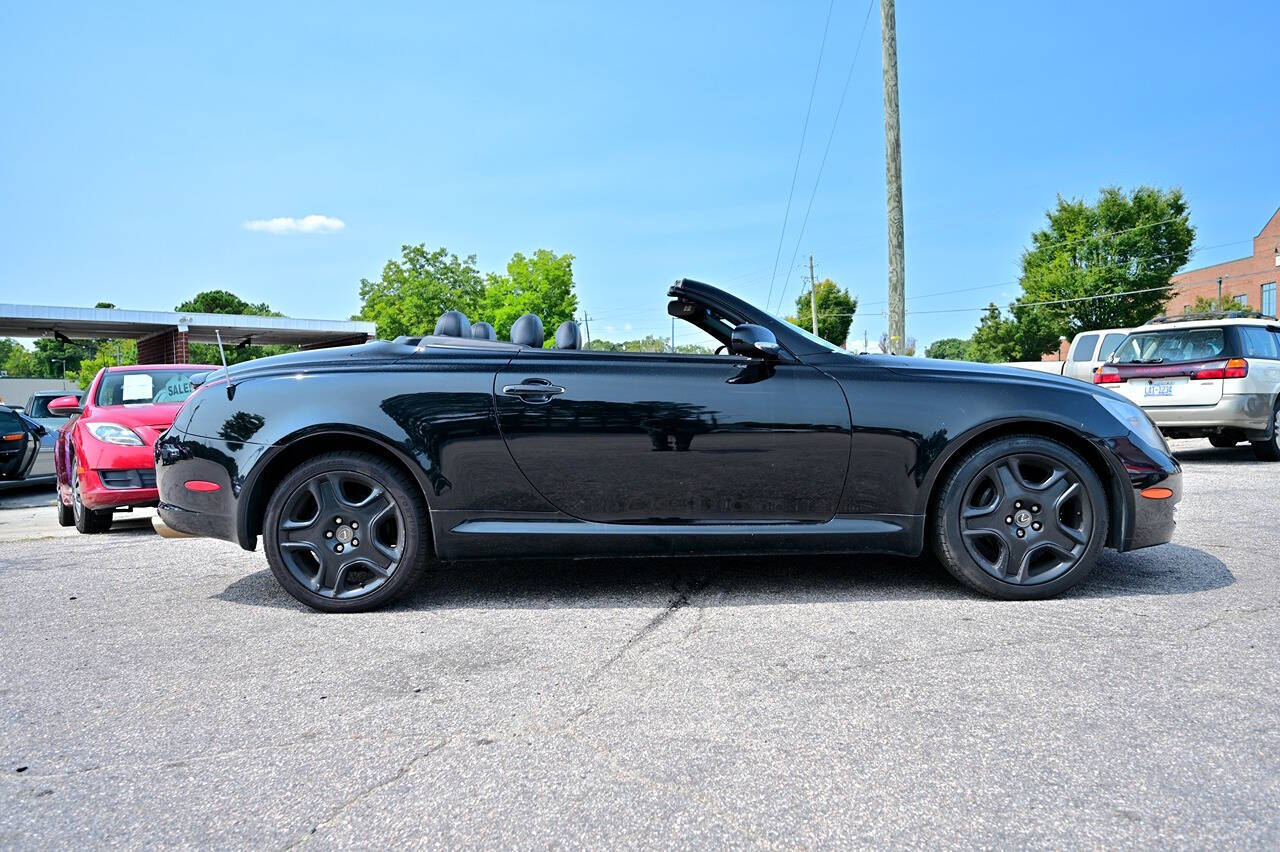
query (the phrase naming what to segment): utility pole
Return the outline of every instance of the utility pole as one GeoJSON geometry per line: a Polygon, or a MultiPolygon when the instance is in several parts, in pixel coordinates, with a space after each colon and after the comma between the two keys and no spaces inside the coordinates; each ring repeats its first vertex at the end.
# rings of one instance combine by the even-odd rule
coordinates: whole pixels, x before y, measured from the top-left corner
{"type": "Polygon", "coordinates": [[[1222,289],[1223,285],[1223,279],[1221,276],[1217,278],[1217,302],[1216,309],[1221,312],[1223,305],[1222,289]]]}
{"type": "Polygon", "coordinates": [[[673,315],[672,319],[671,342],[671,351],[673,354],[676,352],[675,337],[675,318],[673,315]]]}
{"type": "Polygon", "coordinates": [[[905,305],[903,195],[902,189],[896,34],[894,0],[881,0],[882,56],[884,91],[889,264],[888,299],[890,353],[897,354],[905,344],[905,305]]]}
{"type": "Polygon", "coordinates": [[[586,332],[586,348],[590,349],[590,345],[589,316],[584,309],[583,316],[583,322],[586,332]]]}
{"type": "Polygon", "coordinates": [[[814,273],[813,255],[809,255],[809,261],[811,292],[812,333],[816,336],[818,335],[818,321],[816,303],[816,279],[814,273]]]}

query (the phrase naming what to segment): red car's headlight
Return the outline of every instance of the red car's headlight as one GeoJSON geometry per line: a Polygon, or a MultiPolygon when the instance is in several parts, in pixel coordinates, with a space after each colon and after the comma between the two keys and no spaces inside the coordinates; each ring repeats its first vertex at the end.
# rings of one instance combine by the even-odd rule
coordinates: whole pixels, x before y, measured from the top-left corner
{"type": "Polygon", "coordinates": [[[112,422],[94,422],[85,425],[87,429],[94,438],[107,443],[124,446],[142,446],[146,445],[141,437],[127,427],[112,422]]]}

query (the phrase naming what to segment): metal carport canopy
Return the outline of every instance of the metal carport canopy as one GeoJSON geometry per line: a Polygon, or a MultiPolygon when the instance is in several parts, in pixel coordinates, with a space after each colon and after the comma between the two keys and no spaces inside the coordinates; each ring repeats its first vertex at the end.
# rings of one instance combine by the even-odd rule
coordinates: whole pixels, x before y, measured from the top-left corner
{"type": "Polygon", "coordinates": [[[376,324],[371,322],[237,315],[8,304],[0,303],[0,336],[35,337],[48,335],[55,331],[76,339],[113,338],[138,338],[164,331],[185,331],[190,342],[216,342],[215,331],[220,332],[224,343],[233,344],[247,340],[254,344],[308,345],[364,335],[366,339],[376,337],[376,324]]]}

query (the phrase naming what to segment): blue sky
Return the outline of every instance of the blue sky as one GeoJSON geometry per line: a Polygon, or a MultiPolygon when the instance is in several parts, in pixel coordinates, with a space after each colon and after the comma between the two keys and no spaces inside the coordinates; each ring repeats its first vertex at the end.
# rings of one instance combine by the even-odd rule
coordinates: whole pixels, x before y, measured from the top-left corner
{"type": "MultiPolygon", "coordinates": [[[[777,3],[167,4],[6,4],[0,15],[0,301],[79,305],[107,299],[123,307],[167,309],[202,289],[222,287],[295,316],[345,317],[358,309],[357,281],[376,275],[403,242],[477,254],[481,269],[501,269],[512,253],[543,247],[576,255],[575,273],[594,335],[619,339],[669,331],[664,288],[681,275],[716,282],[761,304],[769,287],[828,0],[777,3]],[[309,215],[341,219],[342,229],[279,233],[245,228],[248,221],[309,215]]],[[[1090,197],[1105,184],[1182,186],[1203,247],[1192,266],[1247,254],[1250,239],[1280,203],[1280,6],[1273,3],[902,3],[898,5],[909,332],[921,342],[970,332],[978,313],[949,311],[1013,298],[1019,253],[1057,194],[1090,197]]],[[[803,239],[797,233],[868,6],[864,0],[835,1],[774,297],[782,287],[793,252],[861,297],[852,336],[881,333],[886,273],[883,136],[878,11],[875,5],[803,239]]],[[[795,269],[787,286],[787,310],[801,286],[795,269]]]]}

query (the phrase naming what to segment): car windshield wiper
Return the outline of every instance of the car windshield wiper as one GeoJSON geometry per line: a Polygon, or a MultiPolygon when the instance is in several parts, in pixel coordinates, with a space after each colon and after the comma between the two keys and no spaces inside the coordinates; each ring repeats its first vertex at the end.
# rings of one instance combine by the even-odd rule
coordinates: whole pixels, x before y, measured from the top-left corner
{"type": "Polygon", "coordinates": [[[1147,359],[1136,359],[1127,363],[1136,364],[1156,364],[1163,363],[1165,359],[1158,357],[1157,358],[1147,359]]]}

